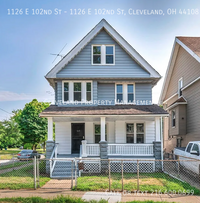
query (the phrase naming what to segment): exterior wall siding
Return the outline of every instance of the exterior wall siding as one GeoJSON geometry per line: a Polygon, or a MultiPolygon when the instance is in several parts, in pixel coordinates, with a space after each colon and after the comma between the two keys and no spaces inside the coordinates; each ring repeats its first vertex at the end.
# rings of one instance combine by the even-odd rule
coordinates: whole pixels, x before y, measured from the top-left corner
{"type": "Polygon", "coordinates": [[[200,76],[200,63],[196,60],[186,51],[181,47],[180,46],[179,50],[175,64],[169,84],[166,95],[165,100],[174,94],[178,91],[178,81],[182,76],[183,78],[183,87],[190,83],[191,82],[195,79],[200,76]]]}
{"type": "Polygon", "coordinates": [[[104,83],[98,83],[98,100],[102,101],[101,104],[104,104],[103,101],[108,100],[112,103],[107,103],[110,104],[114,105],[115,103],[115,84],[113,83],[109,84],[108,82],[108,84],[104,83]]]}
{"type": "Polygon", "coordinates": [[[115,143],[120,143],[118,144],[126,143],[126,126],[125,121],[116,121],[115,124],[115,134],[116,132],[115,137],[115,143]]]}
{"type": "Polygon", "coordinates": [[[142,68],[123,50],[106,32],[106,31],[102,30],[93,40],[92,39],[81,52],[59,72],[57,74],[57,78],[98,78],[96,77],[103,78],[120,78],[141,78],[146,77],[146,78],[150,77],[150,74],[142,68]],[[115,45],[115,65],[91,65],[91,46],[94,44],[110,44],[115,45]]]}
{"type": "Polygon", "coordinates": [[[140,104],[140,102],[145,101],[149,101],[149,103],[152,103],[152,85],[150,84],[142,84],[136,83],[135,86],[135,96],[136,104],[140,104]],[[139,103],[136,102],[138,101],[139,103]]]}
{"type": "Polygon", "coordinates": [[[88,144],[94,143],[95,142],[94,137],[94,126],[93,122],[85,122],[85,139],[86,139],[88,144]]]}
{"type": "Polygon", "coordinates": [[[58,148],[58,153],[61,154],[71,154],[71,123],[69,122],[55,122],[55,133],[56,143],[59,143],[58,148]]]}
{"type": "Polygon", "coordinates": [[[62,101],[62,82],[63,81],[59,80],[57,82],[57,99],[56,100],[57,102],[62,101]]]}
{"type": "Polygon", "coordinates": [[[115,123],[113,122],[107,122],[108,126],[108,133],[107,131],[108,135],[108,141],[107,139],[108,143],[115,143],[115,123]]]}
{"type": "Polygon", "coordinates": [[[146,121],[145,124],[145,143],[152,143],[154,142],[156,138],[155,137],[155,121],[146,121]]]}

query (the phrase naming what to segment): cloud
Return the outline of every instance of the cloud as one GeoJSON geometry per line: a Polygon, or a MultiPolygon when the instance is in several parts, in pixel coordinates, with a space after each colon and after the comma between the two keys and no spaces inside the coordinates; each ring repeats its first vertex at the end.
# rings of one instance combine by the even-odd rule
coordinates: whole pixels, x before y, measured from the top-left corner
{"type": "Polygon", "coordinates": [[[49,102],[53,102],[54,100],[54,94],[48,91],[44,93],[36,94],[32,94],[18,93],[7,91],[0,91],[0,102],[5,101],[29,101],[33,99],[37,99],[38,101],[49,102]]]}

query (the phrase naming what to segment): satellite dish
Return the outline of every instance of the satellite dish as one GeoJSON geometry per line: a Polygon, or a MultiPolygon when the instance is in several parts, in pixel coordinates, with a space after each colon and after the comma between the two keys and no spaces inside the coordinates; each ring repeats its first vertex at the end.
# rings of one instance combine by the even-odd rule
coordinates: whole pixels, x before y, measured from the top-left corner
{"type": "Polygon", "coordinates": [[[64,56],[60,54],[66,46],[67,44],[67,42],[58,54],[50,53],[52,55],[56,55],[56,56],[52,63],[54,63],[54,62],[57,58],[59,55],[61,58],[61,60],[64,56]]]}

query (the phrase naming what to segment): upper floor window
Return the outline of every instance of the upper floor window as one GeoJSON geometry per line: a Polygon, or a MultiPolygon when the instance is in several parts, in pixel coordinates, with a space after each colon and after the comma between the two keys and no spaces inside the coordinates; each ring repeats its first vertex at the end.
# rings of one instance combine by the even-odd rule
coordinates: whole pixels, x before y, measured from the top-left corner
{"type": "Polygon", "coordinates": [[[172,127],[175,127],[176,117],[175,110],[172,110],[172,127]]]}
{"type": "Polygon", "coordinates": [[[92,64],[95,65],[113,65],[115,60],[115,46],[113,45],[92,45],[92,64]]]}
{"type": "Polygon", "coordinates": [[[64,101],[68,101],[69,99],[69,84],[70,83],[66,82],[64,84],[64,101]]]}
{"type": "Polygon", "coordinates": [[[181,97],[182,95],[183,79],[184,78],[180,78],[178,82],[178,96],[181,97]]]}
{"type": "Polygon", "coordinates": [[[92,100],[92,81],[63,81],[62,86],[62,102],[72,103],[77,102],[75,103],[86,102],[91,102],[92,100]]]}
{"type": "Polygon", "coordinates": [[[81,83],[74,83],[74,101],[81,101],[81,83]]]}
{"type": "Polygon", "coordinates": [[[127,99],[128,103],[133,103],[134,99],[134,88],[133,84],[128,84],[127,87],[127,99]]]}
{"type": "Polygon", "coordinates": [[[130,84],[124,83],[122,84],[116,84],[116,103],[126,104],[130,103],[134,103],[134,99],[135,101],[134,96],[135,96],[134,93],[134,84],[130,84]]]}
{"type": "Polygon", "coordinates": [[[123,102],[123,85],[121,84],[117,84],[116,95],[116,97],[117,103],[123,102]]]}
{"type": "Polygon", "coordinates": [[[86,99],[87,101],[91,101],[91,82],[87,82],[86,85],[86,99]]]}

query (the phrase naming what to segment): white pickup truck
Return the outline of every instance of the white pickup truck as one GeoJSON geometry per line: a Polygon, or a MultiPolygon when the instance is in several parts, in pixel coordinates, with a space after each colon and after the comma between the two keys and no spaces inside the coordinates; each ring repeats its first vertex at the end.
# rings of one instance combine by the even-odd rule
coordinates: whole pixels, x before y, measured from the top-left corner
{"type": "Polygon", "coordinates": [[[180,161],[180,165],[184,167],[186,169],[190,171],[194,172],[194,173],[199,175],[200,173],[200,141],[191,141],[193,142],[189,142],[187,146],[184,148],[183,148],[178,147],[174,149],[174,155],[176,155],[175,159],[179,159],[180,161]]]}

